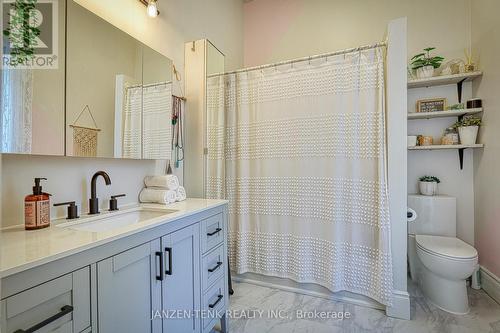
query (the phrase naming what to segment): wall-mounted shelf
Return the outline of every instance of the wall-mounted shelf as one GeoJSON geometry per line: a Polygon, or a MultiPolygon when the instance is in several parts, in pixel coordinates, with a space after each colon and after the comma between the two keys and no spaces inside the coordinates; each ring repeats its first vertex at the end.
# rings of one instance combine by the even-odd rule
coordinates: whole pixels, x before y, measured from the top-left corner
{"type": "Polygon", "coordinates": [[[456,84],[467,81],[471,81],[483,75],[481,71],[474,71],[476,72],[463,73],[459,74],[438,76],[433,77],[429,78],[408,80],[407,84],[408,88],[414,88],[435,86],[442,85],[456,84]]]}
{"type": "Polygon", "coordinates": [[[424,146],[420,146],[408,147],[408,150],[414,150],[412,151],[421,150],[449,150],[453,149],[458,150],[460,167],[461,171],[463,168],[463,152],[465,149],[472,148],[483,148],[484,144],[463,145],[459,144],[461,145],[438,145],[424,146]]]}
{"type": "Polygon", "coordinates": [[[484,144],[464,145],[459,144],[461,145],[440,145],[420,146],[408,147],[408,150],[435,150],[452,149],[456,149],[477,148],[483,148],[484,144]]]}
{"type": "Polygon", "coordinates": [[[427,87],[444,85],[455,84],[457,85],[458,101],[460,104],[462,101],[462,88],[463,82],[467,81],[471,81],[483,75],[481,71],[474,71],[476,72],[463,73],[459,74],[438,76],[433,77],[429,78],[408,80],[407,86],[410,90],[412,88],[427,87]]]}
{"type": "Polygon", "coordinates": [[[481,108],[475,108],[471,109],[467,109],[449,110],[445,111],[427,112],[420,112],[408,113],[408,120],[417,119],[426,119],[446,117],[460,117],[466,115],[470,115],[479,113],[484,110],[481,108]]]}

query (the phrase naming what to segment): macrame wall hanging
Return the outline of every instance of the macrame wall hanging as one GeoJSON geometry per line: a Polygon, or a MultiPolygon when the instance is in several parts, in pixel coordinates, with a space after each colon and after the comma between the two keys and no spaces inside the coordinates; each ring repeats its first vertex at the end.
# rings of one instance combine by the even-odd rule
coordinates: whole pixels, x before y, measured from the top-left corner
{"type": "Polygon", "coordinates": [[[69,126],[73,128],[73,156],[88,157],[97,157],[98,132],[101,131],[98,127],[94,117],[88,105],[86,105],[82,110],[72,125],[69,126]],[[94,124],[94,128],[82,126],[77,125],[80,118],[86,110],[87,110],[94,124]]]}

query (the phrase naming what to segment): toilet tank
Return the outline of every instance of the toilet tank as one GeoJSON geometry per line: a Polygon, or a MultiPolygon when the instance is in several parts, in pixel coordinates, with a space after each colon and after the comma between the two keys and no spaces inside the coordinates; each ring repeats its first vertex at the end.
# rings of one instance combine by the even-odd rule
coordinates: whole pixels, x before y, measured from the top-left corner
{"type": "Polygon", "coordinates": [[[416,195],[408,195],[408,207],[413,209],[417,214],[417,218],[412,222],[408,222],[408,234],[435,235],[439,236],[456,237],[456,198],[454,197],[441,195],[432,196],[416,195]]]}

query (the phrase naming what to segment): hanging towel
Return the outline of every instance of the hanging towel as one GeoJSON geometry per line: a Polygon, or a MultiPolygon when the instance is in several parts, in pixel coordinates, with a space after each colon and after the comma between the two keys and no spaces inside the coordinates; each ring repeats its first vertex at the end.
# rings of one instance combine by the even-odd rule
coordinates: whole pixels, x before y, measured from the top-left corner
{"type": "Polygon", "coordinates": [[[166,204],[175,203],[177,195],[176,191],[172,190],[158,189],[144,188],[139,195],[139,199],[141,203],[157,203],[166,204]]]}
{"type": "Polygon", "coordinates": [[[144,181],[147,188],[152,187],[171,190],[176,191],[179,186],[179,181],[176,175],[162,175],[158,176],[146,176],[144,181]]]}
{"type": "Polygon", "coordinates": [[[176,201],[182,201],[186,200],[186,192],[184,187],[180,185],[176,191],[176,201]]]}

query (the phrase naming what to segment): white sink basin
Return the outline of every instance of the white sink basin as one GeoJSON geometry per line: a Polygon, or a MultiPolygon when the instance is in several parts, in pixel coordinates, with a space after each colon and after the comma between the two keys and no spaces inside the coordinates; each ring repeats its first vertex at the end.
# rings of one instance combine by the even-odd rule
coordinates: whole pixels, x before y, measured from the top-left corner
{"type": "Polygon", "coordinates": [[[174,210],[166,210],[138,208],[109,213],[106,213],[101,215],[84,217],[74,221],[57,224],[58,227],[68,228],[75,230],[93,232],[104,232],[119,228],[128,226],[171,214],[178,211],[174,210]]]}

